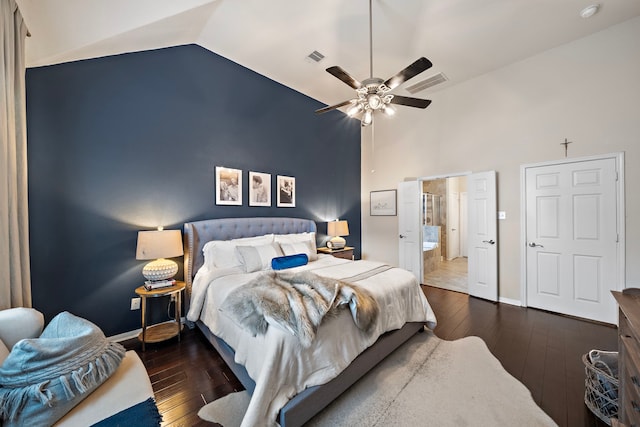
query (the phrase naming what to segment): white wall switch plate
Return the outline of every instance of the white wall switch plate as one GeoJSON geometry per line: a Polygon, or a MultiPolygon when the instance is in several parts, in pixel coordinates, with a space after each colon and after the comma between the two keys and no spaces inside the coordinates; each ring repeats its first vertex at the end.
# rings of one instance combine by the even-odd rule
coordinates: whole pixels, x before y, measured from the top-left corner
{"type": "Polygon", "coordinates": [[[133,298],[131,299],[131,303],[130,310],[138,310],[140,309],[141,299],[140,297],[136,297],[138,298],[133,298]]]}
{"type": "Polygon", "coordinates": [[[506,212],[504,211],[498,211],[498,220],[499,218],[501,220],[506,219],[506,212]]]}

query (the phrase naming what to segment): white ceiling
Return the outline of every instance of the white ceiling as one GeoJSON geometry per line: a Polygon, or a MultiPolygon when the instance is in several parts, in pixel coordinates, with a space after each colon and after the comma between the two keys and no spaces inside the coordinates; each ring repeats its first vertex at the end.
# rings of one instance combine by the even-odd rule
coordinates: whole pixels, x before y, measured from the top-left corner
{"type": "MultiPolygon", "coordinates": [[[[27,67],[33,67],[83,59],[184,44],[194,43],[324,103],[334,104],[353,97],[352,89],[325,71],[329,66],[338,65],[360,81],[369,77],[369,39],[368,0],[52,0],[16,0],[32,35],[27,41],[27,67]],[[305,58],[315,49],[326,56],[319,64],[305,58]]],[[[579,13],[592,0],[373,0],[373,76],[387,79],[421,56],[429,58],[434,66],[393,92],[409,96],[403,89],[442,71],[450,81],[412,96],[428,98],[430,92],[458,83],[593,33],[640,15],[640,0],[597,0],[601,6],[599,13],[589,19],[580,18],[579,13]]]]}

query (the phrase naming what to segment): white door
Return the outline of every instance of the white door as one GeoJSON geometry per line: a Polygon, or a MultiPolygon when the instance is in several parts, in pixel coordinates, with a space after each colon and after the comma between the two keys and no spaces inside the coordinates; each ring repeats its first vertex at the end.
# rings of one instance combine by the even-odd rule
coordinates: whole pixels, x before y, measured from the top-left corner
{"type": "Polygon", "coordinates": [[[398,219],[399,241],[399,261],[400,267],[412,272],[416,277],[419,283],[423,282],[422,252],[421,213],[421,182],[416,180],[398,183],[398,219]]]}
{"type": "Polygon", "coordinates": [[[616,290],[618,240],[617,227],[617,183],[616,160],[612,157],[525,168],[526,234],[526,294],[528,306],[609,323],[616,323],[617,313],[616,304],[609,290],[616,290]]]}
{"type": "Polygon", "coordinates": [[[446,255],[448,260],[454,259],[460,256],[460,225],[459,223],[460,219],[459,192],[447,192],[448,195],[447,200],[447,253],[446,255]]]}
{"type": "Polygon", "coordinates": [[[464,257],[468,257],[468,234],[467,227],[468,222],[467,217],[468,208],[467,197],[467,193],[463,191],[460,195],[460,215],[459,219],[460,237],[460,255],[464,257]]]}
{"type": "Polygon", "coordinates": [[[467,182],[468,214],[468,273],[469,295],[497,302],[498,293],[497,254],[498,250],[497,227],[496,174],[494,170],[489,172],[475,173],[470,175],[467,182]]]}

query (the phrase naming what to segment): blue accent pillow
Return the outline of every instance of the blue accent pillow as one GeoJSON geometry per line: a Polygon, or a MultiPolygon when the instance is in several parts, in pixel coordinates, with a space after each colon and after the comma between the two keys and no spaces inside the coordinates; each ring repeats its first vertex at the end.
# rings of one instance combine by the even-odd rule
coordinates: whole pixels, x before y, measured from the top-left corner
{"type": "Polygon", "coordinates": [[[308,262],[308,256],[302,253],[301,254],[297,254],[278,257],[272,259],[271,264],[273,270],[279,270],[306,265],[308,262]]]}

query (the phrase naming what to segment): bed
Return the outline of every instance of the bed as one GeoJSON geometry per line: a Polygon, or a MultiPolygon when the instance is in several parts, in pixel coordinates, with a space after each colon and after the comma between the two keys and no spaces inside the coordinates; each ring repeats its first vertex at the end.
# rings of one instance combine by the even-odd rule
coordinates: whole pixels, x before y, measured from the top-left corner
{"type": "Polygon", "coordinates": [[[259,271],[246,273],[235,268],[219,268],[212,265],[213,254],[222,260],[224,254],[212,252],[210,246],[236,243],[259,246],[267,236],[272,236],[284,248],[289,239],[311,236],[313,253],[315,249],[316,224],[311,220],[296,218],[270,218],[235,218],[215,219],[185,223],[184,228],[185,247],[184,274],[187,287],[188,320],[194,322],[220,354],[239,380],[252,395],[243,426],[279,423],[283,427],[300,426],[310,419],[395,349],[424,327],[435,328],[436,319],[416,280],[409,272],[370,261],[353,261],[335,258],[329,255],[317,255],[317,259],[291,270],[309,271],[320,276],[353,282],[370,290],[380,305],[380,320],[376,323],[374,332],[365,334],[356,328],[348,310],[343,310],[339,315],[323,321],[310,348],[301,349],[295,337],[276,327],[269,327],[265,335],[253,335],[228,318],[221,305],[231,292],[265,272],[259,271]]]}

